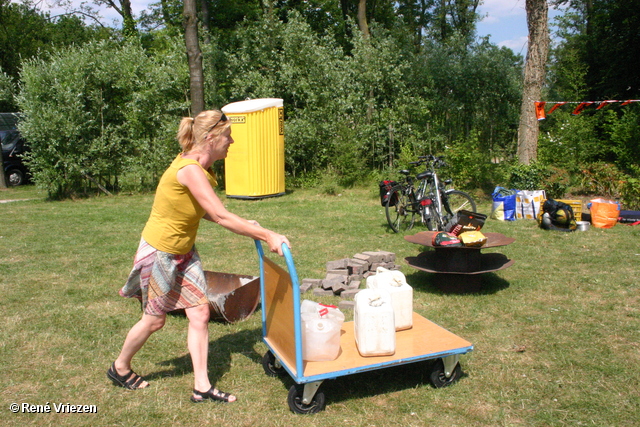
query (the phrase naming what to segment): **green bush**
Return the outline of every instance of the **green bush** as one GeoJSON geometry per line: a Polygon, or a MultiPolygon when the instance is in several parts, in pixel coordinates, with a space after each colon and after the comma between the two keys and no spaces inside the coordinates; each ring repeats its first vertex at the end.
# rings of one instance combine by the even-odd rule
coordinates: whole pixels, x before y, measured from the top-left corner
{"type": "Polygon", "coordinates": [[[630,172],[636,169],[640,166],[640,150],[639,146],[640,136],[640,112],[636,109],[622,109],[620,114],[611,114],[607,117],[611,119],[605,124],[604,128],[610,139],[607,141],[611,147],[611,151],[615,154],[615,164],[623,171],[630,172]]]}
{"type": "Polygon", "coordinates": [[[448,146],[445,152],[447,167],[447,177],[453,179],[455,186],[467,189],[483,188],[490,179],[490,161],[488,153],[481,149],[481,144],[476,134],[464,140],[459,140],[448,146]]]}
{"type": "Polygon", "coordinates": [[[564,198],[570,187],[571,183],[571,175],[567,170],[559,167],[549,166],[548,169],[548,175],[541,187],[541,188],[545,190],[547,197],[556,199],[560,199],[564,198]]]}
{"type": "Polygon", "coordinates": [[[533,162],[529,165],[521,164],[514,164],[509,167],[509,179],[507,185],[510,188],[521,190],[536,190],[543,189],[546,180],[550,174],[549,170],[543,165],[537,162],[533,162]]]}
{"type": "Polygon", "coordinates": [[[138,190],[155,187],[159,176],[179,150],[175,135],[180,116],[186,114],[187,108],[184,91],[189,84],[182,44],[175,38],[164,53],[157,57],[149,56],[138,43],[94,42],[75,48],[58,51],[49,58],[34,59],[25,62],[22,73],[22,88],[18,101],[25,118],[21,123],[21,130],[32,149],[27,159],[35,184],[47,191],[52,199],[94,192],[98,188],[104,191],[121,188],[138,190]]]}
{"type": "Polygon", "coordinates": [[[570,174],[566,169],[558,167],[544,165],[539,162],[534,162],[529,165],[515,163],[511,165],[507,168],[509,177],[506,185],[510,188],[521,190],[544,190],[549,198],[563,198],[569,189],[571,182],[571,178],[570,174]]]}
{"type": "Polygon", "coordinates": [[[614,165],[610,163],[600,162],[585,164],[580,168],[579,190],[584,194],[593,195],[609,198],[620,198],[622,187],[628,177],[623,173],[614,165]]]}
{"type": "Polygon", "coordinates": [[[620,189],[621,199],[624,209],[631,210],[640,210],[640,179],[636,178],[627,177],[622,184],[620,189]]]}

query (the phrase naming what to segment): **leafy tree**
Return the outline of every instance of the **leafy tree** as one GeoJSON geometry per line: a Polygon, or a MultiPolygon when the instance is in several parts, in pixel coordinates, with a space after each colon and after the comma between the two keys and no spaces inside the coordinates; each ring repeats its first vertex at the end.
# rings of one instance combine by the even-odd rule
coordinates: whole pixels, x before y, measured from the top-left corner
{"type": "Polygon", "coordinates": [[[425,130],[420,134],[423,139],[433,141],[429,152],[434,153],[444,151],[445,147],[457,141],[461,142],[467,140],[476,141],[480,145],[473,148],[485,152],[488,159],[492,155],[499,158],[514,154],[513,142],[518,115],[516,106],[521,96],[521,58],[508,49],[495,47],[485,40],[464,50],[451,44],[428,44],[411,67],[413,75],[407,79],[420,96],[431,100],[430,114],[424,118],[423,124],[417,123],[416,128],[425,130]]]}
{"type": "MultiPolygon", "coordinates": [[[[22,61],[33,57],[45,57],[49,53],[61,47],[84,44],[92,40],[109,38],[113,30],[98,26],[87,26],[77,16],[66,16],[52,17],[47,13],[41,13],[33,6],[26,4],[10,3],[5,0],[0,0],[0,69],[18,83],[22,61]]],[[[9,106],[6,103],[0,107],[3,111],[15,111],[16,106],[12,102],[9,106]]]]}
{"type": "Polygon", "coordinates": [[[143,32],[143,36],[160,28],[168,29],[173,33],[182,28],[182,19],[184,7],[182,1],[176,0],[160,0],[159,2],[149,4],[146,10],[141,11],[138,22],[143,32]]]}
{"type": "Polygon", "coordinates": [[[398,12],[414,34],[417,45],[421,44],[424,37],[440,43],[446,43],[452,40],[462,40],[465,47],[472,44],[475,37],[476,24],[479,18],[476,10],[480,4],[479,0],[411,0],[407,1],[398,1],[397,6],[398,12]]]}
{"type": "Polygon", "coordinates": [[[231,79],[230,100],[265,97],[279,97],[285,100],[287,151],[287,167],[293,176],[327,166],[332,151],[330,146],[334,138],[334,128],[326,118],[326,114],[340,119],[340,106],[331,104],[344,102],[342,97],[336,100],[335,91],[345,83],[343,58],[339,49],[329,37],[319,39],[297,12],[291,12],[287,24],[265,17],[262,23],[248,23],[239,32],[235,43],[236,51],[229,56],[231,79]]]}
{"type": "Polygon", "coordinates": [[[119,14],[122,19],[122,34],[126,37],[138,37],[137,22],[133,14],[131,0],[99,0],[83,1],[79,3],[72,0],[52,0],[53,4],[65,10],[65,15],[80,17],[92,20],[98,25],[102,25],[102,18],[98,8],[105,6],[114,10],[119,14]]]}
{"type": "Polygon", "coordinates": [[[15,103],[14,97],[16,93],[17,87],[12,78],[3,71],[0,66],[0,112],[11,112],[16,111],[17,107],[15,103]]]}
{"type": "Polygon", "coordinates": [[[451,37],[458,36],[465,40],[467,44],[471,42],[475,34],[475,24],[478,18],[476,12],[479,5],[479,0],[436,0],[434,3],[433,22],[434,36],[437,40],[446,41],[451,37]]]}
{"type": "Polygon", "coordinates": [[[586,80],[590,96],[595,99],[612,98],[635,99],[640,96],[640,76],[638,72],[640,65],[640,16],[637,12],[640,7],[640,0],[591,0],[591,7],[588,9],[585,58],[588,68],[586,80]]]}
{"type": "Polygon", "coordinates": [[[136,36],[138,33],[136,27],[136,20],[133,15],[131,4],[131,0],[92,0],[98,5],[105,5],[113,9],[122,17],[123,23],[123,34],[126,36],[136,36]]]}
{"type": "Polygon", "coordinates": [[[267,19],[262,23],[249,24],[239,33],[235,45],[238,49],[229,58],[232,81],[230,96],[231,100],[261,97],[280,97],[285,99],[287,167],[291,176],[299,176],[331,167],[344,176],[354,172],[363,173],[375,165],[387,164],[389,128],[403,121],[393,111],[396,96],[406,92],[403,74],[409,64],[401,59],[401,50],[390,38],[373,36],[367,44],[360,35],[354,38],[353,56],[345,56],[333,37],[318,35],[298,12],[291,12],[286,25],[281,22],[267,19]],[[375,98],[370,98],[370,87],[374,88],[375,98]],[[374,109],[367,108],[371,102],[374,109]]]}
{"type": "MultiPolygon", "coordinates": [[[[562,40],[553,51],[554,58],[549,79],[549,95],[560,101],[577,101],[634,98],[638,95],[636,69],[638,23],[633,2],[590,0],[573,0],[558,2],[567,6],[567,11],[558,21],[558,33],[562,40]]],[[[588,109],[573,117],[570,110],[558,109],[542,123],[543,134],[540,140],[540,159],[548,164],[555,164],[576,172],[578,177],[592,177],[586,180],[594,182],[605,174],[597,171],[616,171],[614,175],[628,174],[638,176],[640,163],[638,142],[639,128],[637,104],[625,106],[613,104],[600,110],[588,109]]],[[[580,187],[588,191],[597,191],[599,187],[582,183],[580,187]]],[[[638,186],[629,184],[626,191],[635,191],[638,186]]],[[[625,200],[636,200],[626,193],[625,200]]],[[[634,182],[632,177],[625,182],[634,182]]]]}
{"type": "Polygon", "coordinates": [[[548,95],[550,99],[567,100],[582,100],[587,98],[587,90],[586,75],[588,67],[584,59],[584,52],[586,48],[586,11],[582,4],[578,4],[577,9],[567,9],[564,14],[555,18],[556,38],[560,41],[550,50],[551,58],[547,76],[548,82],[548,95]]]}
{"type": "Polygon", "coordinates": [[[253,0],[218,0],[214,1],[207,1],[209,4],[209,18],[208,25],[213,29],[225,31],[234,29],[245,20],[253,21],[259,18],[263,12],[263,3],[268,3],[263,1],[253,0]]]}

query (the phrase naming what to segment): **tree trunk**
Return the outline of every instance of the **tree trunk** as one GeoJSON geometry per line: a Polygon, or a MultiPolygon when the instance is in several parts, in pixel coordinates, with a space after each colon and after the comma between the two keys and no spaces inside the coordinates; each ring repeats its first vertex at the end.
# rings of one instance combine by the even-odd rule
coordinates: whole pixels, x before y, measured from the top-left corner
{"type": "Polygon", "coordinates": [[[549,44],[548,17],[548,6],[546,0],[526,0],[526,6],[529,40],[524,75],[523,93],[518,134],[518,140],[517,155],[520,163],[529,164],[537,158],[537,147],[539,128],[534,106],[534,102],[540,100],[542,88],[545,78],[545,69],[548,56],[549,44]]]}
{"type": "Polygon", "coordinates": [[[370,34],[367,21],[366,12],[366,0],[359,0],[358,9],[357,19],[358,21],[358,25],[363,34],[364,38],[369,38],[370,34]]]}
{"type": "Polygon", "coordinates": [[[194,117],[204,110],[204,83],[202,61],[202,54],[199,45],[197,23],[196,0],[184,0],[184,17],[185,39],[189,68],[190,82],[191,115],[194,117]]]}

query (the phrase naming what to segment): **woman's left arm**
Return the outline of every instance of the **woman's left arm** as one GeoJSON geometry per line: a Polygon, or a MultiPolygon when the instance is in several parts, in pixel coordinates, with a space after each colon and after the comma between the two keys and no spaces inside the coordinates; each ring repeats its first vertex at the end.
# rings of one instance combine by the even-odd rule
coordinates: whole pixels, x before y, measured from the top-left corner
{"type": "Polygon", "coordinates": [[[220,225],[235,233],[264,241],[267,243],[271,251],[282,255],[282,242],[291,247],[288,239],[284,236],[262,227],[255,221],[249,221],[227,210],[211,186],[204,173],[198,165],[192,164],[179,169],[177,177],[179,182],[183,185],[187,187],[196,200],[205,211],[204,218],[220,225]]]}

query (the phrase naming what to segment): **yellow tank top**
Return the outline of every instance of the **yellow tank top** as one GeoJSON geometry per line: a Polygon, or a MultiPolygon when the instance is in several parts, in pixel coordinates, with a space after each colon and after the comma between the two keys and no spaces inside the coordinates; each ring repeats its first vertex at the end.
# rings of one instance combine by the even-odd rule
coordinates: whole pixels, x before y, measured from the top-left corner
{"type": "MultiPolygon", "coordinates": [[[[150,216],[142,233],[142,237],[153,247],[162,251],[174,254],[186,254],[193,248],[199,224],[205,212],[186,187],[179,183],[177,179],[177,172],[182,168],[193,163],[201,167],[197,160],[183,158],[180,153],[162,176],[157,188],[150,216]]],[[[202,168],[209,182],[214,187],[218,185],[213,173],[202,168]]]]}

